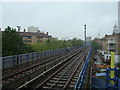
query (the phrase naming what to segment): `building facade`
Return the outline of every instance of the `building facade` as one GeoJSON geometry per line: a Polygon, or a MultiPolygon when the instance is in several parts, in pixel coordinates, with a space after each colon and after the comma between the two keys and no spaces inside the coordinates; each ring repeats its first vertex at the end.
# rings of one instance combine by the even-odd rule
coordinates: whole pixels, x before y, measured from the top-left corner
{"type": "Polygon", "coordinates": [[[41,30],[38,30],[38,27],[32,26],[31,26],[27,28],[27,32],[39,32],[41,30]]]}
{"type": "Polygon", "coordinates": [[[111,57],[111,51],[115,52],[115,64],[120,63],[120,47],[119,49],[120,45],[120,32],[117,27],[117,25],[114,25],[113,30],[113,34],[111,35],[104,35],[106,36],[102,38],[97,40],[98,43],[101,44],[102,47],[101,52],[104,52],[104,55],[105,61],[109,60],[111,57]]]}
{"type": "Polygon", "coordinates": [[[25,32],[25,30],[24,28],[24,32],[19,32],[19,34],[22,38],[24,43],[27,44],[31,44],[43,42],[47,40],[53,36],[49,35],[48,36],[48,31],[47,33],[43,33],[42,31],[42,33],[38,31],[39,32],[25,32]]]}
{"type": "Polygon", "coordinates": [[[86,37],[86,41],[89,42],[92,40],[92,37],[86,37]]]}

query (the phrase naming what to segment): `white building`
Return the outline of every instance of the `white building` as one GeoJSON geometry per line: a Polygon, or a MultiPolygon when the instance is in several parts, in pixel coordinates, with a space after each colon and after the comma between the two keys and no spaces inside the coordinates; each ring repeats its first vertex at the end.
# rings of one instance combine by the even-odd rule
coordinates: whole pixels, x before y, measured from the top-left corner
{"type": "Polygon", "coordinates": [[[40,30],[38,30],[38,27],[31,26],[27,28],[27,31],[30,32],[40,32],[40,30]]]}
{"type": "Polygon", "coordinates": [[[86,37],[86,41],[89,42],[90,42],[92,38],[90,37],[86,37]]]}
{"type": "Polygon", "coordinates": [[[120,33],[120,30],[118,30],[118,27],[116,23],[113,28],[113,34],[117,34],[120,33]]]}
{"type": "Polygon", "coordinates": [[[113,28],[113,34],[111,35],[107,35],[104,37],[105,41],[106,42],[101,42],[104,44],[102,44],[104,48],[103,50],[107,51],[104,53],[104,51],[101,51],[101,53],[104,57],[104,60],[107,61],[111,59],[111,51],[115,52],[115,64],[116,64],[120,63],[120,50],[119,45],[120,47],[120,33],[118,29],[116,23],[113,28]]]}
{"type": "Polygon", "coordinates": [[[120,0],[118,3],[118,30],[120,30],[120,0]]]}

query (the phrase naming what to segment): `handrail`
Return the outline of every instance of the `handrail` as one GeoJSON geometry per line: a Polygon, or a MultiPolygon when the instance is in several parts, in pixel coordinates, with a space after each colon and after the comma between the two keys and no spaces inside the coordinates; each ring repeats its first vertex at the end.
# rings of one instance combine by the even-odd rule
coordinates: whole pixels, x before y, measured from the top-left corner
{"type": "Polygon", "coordinates": [[[74,85],[74,89],[79,90],[82,88],[85,76],[87,69],[90,59],[92,51],[92,48],[89,52],[84,64],[84,65],[81,72],[80,71],[79,77],[76,82],[75,87],[74,85]]]}

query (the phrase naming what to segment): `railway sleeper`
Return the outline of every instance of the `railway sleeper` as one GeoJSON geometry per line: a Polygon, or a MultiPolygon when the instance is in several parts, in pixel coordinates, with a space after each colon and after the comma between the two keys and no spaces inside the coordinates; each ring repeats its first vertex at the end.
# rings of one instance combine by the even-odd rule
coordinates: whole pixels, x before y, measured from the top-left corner
{"type": "Polygon", "coordinates": [[[76,82],[77,81],[72,81],[69,83],[73,85],[74,84],[75,86],[76,82]]]}
{"type": "Polygon", "coordinates": [[[55,86],[62,87],[60,88],[64,87],[64,84],[58,84],[55,86]]]}
{"type": "Polygon", "coordinates": [[[43,86],[44,89],[49,89],[51,88],[47,86],[43,86]]]}
{"type": "Polygon", "coordinates": [[[65,79],[69,79],[69,77],[68,76],[64,76],[56,75],[55,77],[61,78],[62,77],[67,78],[65,79]]]}
{"type": "Polygon", "coordinates": [[[74,85],[69,85],[70,88],[74,88],[74,85]]]}
{"type": "Polygon", "coordinates": [[[56,75],[59,75],[63,76],[61,75],[68,76],[70,74],[65,73],[67,74],[61,73],[63,74],[59,73],[56,75]]]}
{"type": "MultiPolygon", "coordinates": [[[[67,78],[63,78],[60,80],[65,80],[63,81],[69,80],[67,78]]],[[[52,79],[56,80],[60,79],[55,77],[52,79]]]]}

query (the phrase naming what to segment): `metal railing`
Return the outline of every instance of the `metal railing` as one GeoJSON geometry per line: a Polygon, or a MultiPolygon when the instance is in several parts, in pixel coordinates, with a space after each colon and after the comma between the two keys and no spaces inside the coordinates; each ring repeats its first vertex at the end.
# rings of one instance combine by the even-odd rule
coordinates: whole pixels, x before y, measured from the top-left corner
{"type": "Polygon", "coordinates": [[[118,74],[119,69],[117,68],[113,68],[115,69],[108,67],[107,66],[106,73],[106,86],[107,90],[118,90],[118,86],[119,78],[118,79],[119,72],[118,74]],[[114,76],[115,74],[114,78],[111,78],[110,75],[111,71],[114,71],[114,76]],[[111,82],[113,81],[113,83],[114,81],[113,86],[111,82]]]}
{"type": "Polygon", "coordinates": [[[83,84],[85,79],[85,75],[89,64],[92,51],[92,48],[89,52],[84,64],[84,65],[81,72],[80,71],[79,77],[76,82],[75,86],[74,87],[75,90],[79,90],[82,89],[83,84]]]}

